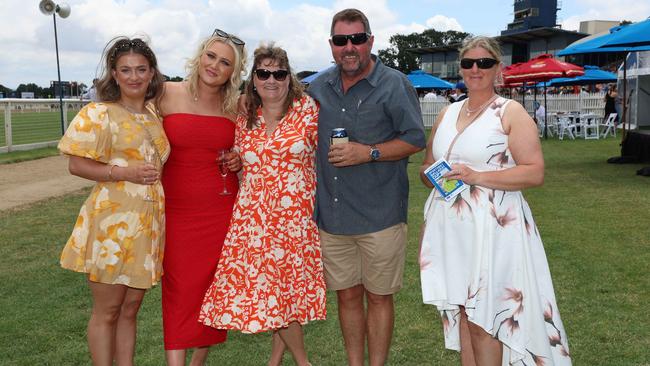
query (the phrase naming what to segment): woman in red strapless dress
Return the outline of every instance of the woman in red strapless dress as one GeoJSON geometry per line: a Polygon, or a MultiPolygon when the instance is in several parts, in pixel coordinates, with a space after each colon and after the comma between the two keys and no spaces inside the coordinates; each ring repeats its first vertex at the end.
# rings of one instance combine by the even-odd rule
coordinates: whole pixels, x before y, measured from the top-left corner
{"type": "Polygon", "coordinates": [[[213,35],[202,42],[195,57],[188,62],[189,74],[186,81],[178,83],[167,82],[160,104],[164,128],[171,145],[171,153],[162,177],[166,198],[166,250],[163,262],[162,301],[165,351],[168,365],[185,365],[186,349],[194,349],[190,365],[204,365],[210,346],[226,341],[226,331],[213,329],[198,322],[198,317],[205,292],[209,287],[218,263],[238,189],[237,172],[242,166],[236,153],[230,152],[225,159],[230,171],[223,180],[219,170],[219,151],[232,149],[235,136],[234,116],[239,93],[238,88],[246,58],[243,42],[227,33],[215,31],[213,35]],[[225,187],[230,194],[221,194],[225,187]]]}

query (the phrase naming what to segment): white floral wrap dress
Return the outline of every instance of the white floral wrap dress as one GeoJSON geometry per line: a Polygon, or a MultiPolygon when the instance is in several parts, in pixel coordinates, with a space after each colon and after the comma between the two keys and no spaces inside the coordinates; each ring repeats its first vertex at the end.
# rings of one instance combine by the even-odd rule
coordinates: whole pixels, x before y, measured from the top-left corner
{"type": "MultiPolygon", "coordinates": [[[[504,345],[503,365],[570,365],[571,361],[566,334],[558,311],[549,269],[543,245],[529,207],[520,191],[506,191],[472,186],[448,202],[432,191],[425,207],[425,224],[420,253],[421,283],[424,303],[435,305],[441,313],[447,349],[459,350],[459,306],[463,306],[470,321],[480,326],[504,345]]],[[[434,161],[445,156],[449,162],[465,164],[477,171],[491,171],[507,169],[516,165],[508,147],[508,137],[502,128],[501,119],[509,100],[499,97],[470,125],[461,133],[447,156],[448,149],[457,134],[456,123],[463,101],[450,105],[435,134],[432,147],[434,161]]]]}

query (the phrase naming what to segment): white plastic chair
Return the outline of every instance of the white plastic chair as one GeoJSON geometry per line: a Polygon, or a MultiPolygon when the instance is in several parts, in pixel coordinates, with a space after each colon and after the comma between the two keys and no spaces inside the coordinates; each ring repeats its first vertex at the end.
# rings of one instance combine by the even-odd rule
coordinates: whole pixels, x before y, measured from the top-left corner
{"type": "Polygon", "coordinates": [[[575,138],[576,126],[572,119],[568,116],[558,116],[557,127],[558,138],[563,141],[565,133],[568,133],[568,135],[573,141],[575,138]]]}
{"type": "MultiPolygon", "coordinates": [[[[554,137],[555,125],[553,122],[554,118],[550,114],[548,117],[548,125],[546,125],[546,129],[548,136],[554,137]]],[[[544,137],[544,117],[542,117],[537,119],[536,124],[537,122],[537,132],[539,133],[539,137],[544,137]]]]}
{"type": "Polygon", "coordinates": [[[581,133],[585,139],[598,139],[600,135],[599,132],[598,116],[594,114],[585,114],[580,116],[580,121],[581,133]]]}
{"type": "MultiPolygon", "coordinates": [[[[557,118],[555,114],[549,113],[546,118],[547,124],[546,123],[547,135],[553,138],[557,131],[557,118]]],[[[544,137],[545,118],[543,117],[537,119],[537,125],[539,136],[540,138],[544,137]]]]}
{"type": "Polygon", "coordinates": [[[604,129],[602,133],[602,138],[607,138],[608,134],[612,134],[615,138],[616,136],[616,121],[617,113],[610,113],[606,120],[604,120],[604,121],[601,125],[604,129]]]}

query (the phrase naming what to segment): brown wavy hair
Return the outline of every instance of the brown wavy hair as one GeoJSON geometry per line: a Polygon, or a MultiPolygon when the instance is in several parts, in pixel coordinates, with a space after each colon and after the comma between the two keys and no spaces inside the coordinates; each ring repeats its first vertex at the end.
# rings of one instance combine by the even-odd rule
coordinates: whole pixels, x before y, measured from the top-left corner
{"type": "Polygon", "coordinates": [[[97,97],[98,101],[114,102],[120,99],[120,89],[112,74],[120,57],[126,54],[131,53],[139,54],[146,58],[149,63],[149,67],[153,70],[153,76],[145,94],[145,100],[154,100],[159,98],[163,90],[163,85],[165,78],[159,70],[156,56],[147,43],[142,38],[129,38],[124,36],[120,36],[113,39],[106,45],[102,54],[101,70],[99,78],[96,85],[97,97]]]}
{"type": "Polygon", "coordinates": [[[258,126],[257,119],[257,110],[262,104],[261,98],[255,89],[253,79],[255,74],[255,70],[262,65],[262,61],[269,59],[278,64],[279,67],[284,68],[288,71],[289,84],[287,97],[285,101],[284,109],[285,111],[282,117],[288,112],[294,100],[302,98],[304,92],[304,88],[291,69],[286,51],[281,48],[274,45],[274,42],[267,45],[260,45],[254,52],[253,64],[252,69],[246,84],[245,92],[246,96],[247,118],[247,128],[251,130],[254,126],[258,126]]]}

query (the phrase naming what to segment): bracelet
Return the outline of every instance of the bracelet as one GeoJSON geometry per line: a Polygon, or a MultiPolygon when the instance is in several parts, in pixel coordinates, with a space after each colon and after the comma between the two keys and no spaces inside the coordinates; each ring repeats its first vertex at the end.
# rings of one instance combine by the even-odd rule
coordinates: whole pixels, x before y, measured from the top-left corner
{"type": "Polygon", "coordinates": [[[117,167],[115,166],[117,165],[111,165],[108,172],[108,180],[110,181],[114,181],[114,177],[112,175],[113,168],[117,167]]]}

